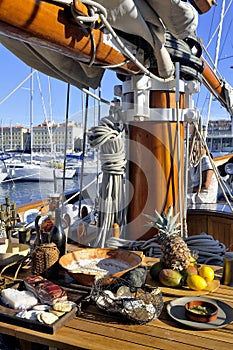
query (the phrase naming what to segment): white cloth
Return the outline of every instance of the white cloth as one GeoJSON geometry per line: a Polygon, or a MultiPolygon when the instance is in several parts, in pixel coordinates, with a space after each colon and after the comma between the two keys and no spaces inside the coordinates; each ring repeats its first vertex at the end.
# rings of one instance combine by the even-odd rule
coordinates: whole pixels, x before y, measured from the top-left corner
{"type": "MultiPolygon", "coordinates": [[[[192,188],[197,187],[199,186],[200,180],[200,165],[195,166],[197,167],[190,167],[189,172],[189,180],[191,184],[191,187],[187,197],[187,203],[190,204],[199,203],[197,204],[206,203],[216,203],[217,199],[218,187],[218,182],[216,177],[214,173],[213,174],[210,185],[208,189],[203,189],[199,192],[198,193],[194,193],[192,192],[192,188]]],[[[202,172],[208,170],[213,169],[209,157],[205,155],[205,156],[202,157],[201,162],[201,168],[202,172]]]]}
{"type": "Polygon", "coordinates": [[[174,71],[174,67],[169,54],[164,45],[165,41],[165,34],[166,29],[178,39],[183,39],[195,33],[198,23],[198,13],[191,4],[178,0],[110,0],[98,0],[98,2],[106,8],[108,15],[108,20],[112,27],[121,31],[127,33],[141,37],[147,41],[151,45],[154,50],[154,54],[156,58],[159,74],[162,78],[167,78],[173,75],[174,71]]]}

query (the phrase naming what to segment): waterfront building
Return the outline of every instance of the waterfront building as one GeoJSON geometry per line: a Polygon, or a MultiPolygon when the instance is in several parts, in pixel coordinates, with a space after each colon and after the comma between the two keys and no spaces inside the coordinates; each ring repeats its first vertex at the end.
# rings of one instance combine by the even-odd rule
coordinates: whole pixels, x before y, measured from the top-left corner
{"type": "Polygon", "coordinates": [[[76,123],[72,121],[69,121],[67,127],[67,139],[65,143],[66,135],[66,126],[65,122],[57,124],[50,122],[44,122],[40,125],[33,128],[33,150],[36,152],[64,152],[66,142],[67,146],[67,151],[72,152],[80,150],[82,142],[83,136],[83,129],[81,125],[76,123]]]}
{"type": "Polygon", "coordinates": [[[207,145],[211,152],[233,152],[233,133],[232,120],[211,120],[213,121],[209,121],[208,128],[207,145]]]}
{"type": "Polygon", "coordinates": [[[8,127],[1,127],[0,143],[0,147],[2,151],[7,150],[25,150],[27,144],[28,130],[28,129],[22,126],[10,126],[8,127]]]}
{"type": "Polygon", "coordinates": [[[65,122],[57,124],[53,122],[44,122],[41,124],[32,128],[32,133],[29,129],[22,126],[17,126],[1,127],[0,143],[0,147],[2,151],[7,151],[12,150],[30,152],[31,147],[34,152],[63,152],[67,143],[67,151],[72,152],[77,151],[82,149],[83,137],[83,127],[79,124],[73,121],[69,121],[67,127],[66,126],[65,122]]]}

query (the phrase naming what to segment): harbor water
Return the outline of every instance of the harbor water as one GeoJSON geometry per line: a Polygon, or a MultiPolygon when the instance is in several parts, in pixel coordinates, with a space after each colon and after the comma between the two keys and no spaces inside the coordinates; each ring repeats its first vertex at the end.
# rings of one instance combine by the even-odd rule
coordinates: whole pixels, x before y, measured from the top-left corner
{"type": "MultiPolygon", "coordinates": [[[[50,194],[57,193],[63,193],[63,181],[59,179],[55,186],[54,182],[32,182],[28,181],[22,182],[13,182],[13,181],[1,183],[0,186],[0,204],[5,203],[5,198],[10,197],[11,202],[16,202],[16,205],[19,206],[32,203],[41,200],[47,199],[50,194]]],[[[72,179],[65,180],[65,186],[64,191],[76,191],[80,188],[79,184],[80,182],[79,177],[76,177],[72,179]]]]}

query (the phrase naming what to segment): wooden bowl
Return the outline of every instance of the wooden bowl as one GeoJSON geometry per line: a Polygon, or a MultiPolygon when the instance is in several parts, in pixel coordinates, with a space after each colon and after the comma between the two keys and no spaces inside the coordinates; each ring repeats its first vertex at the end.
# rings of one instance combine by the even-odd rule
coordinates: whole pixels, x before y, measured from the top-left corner
{"type": "Polygon", "coordinates": [[[112,263],[112,268],[117,266],[118,270],[112,273],[110,267],[105,276],[110,276],[119,277],[140,265],[143,259],[137,254],[127,250],[111,248],[84,248],[76,250],[61,257],[59,261],[60,265],[65,269],[68,274],[78,282],[83,285],[92,286],[97,278],[105,277],[98,270],[98,268],[107,271],[106,266],[111,267],[112,263]],[[79,266],[79,264],[83,264],[90,261],[90,266],[94,261],[96,264],[96,261],[100,261],[95,265],[99,267],[91,269],[79,266]]]}
{"type": "Polygon", "coordinates": [[[185,313],[188,318],[193,321],[198,322],[209,322],[213,321],[217,319],[218,309],[218,307],[214,304],[213,303],[201,300],[194,300],[185,304],[185,313]],[[206,310],[206,313],[202,313],[203,310],[206,310]]]}

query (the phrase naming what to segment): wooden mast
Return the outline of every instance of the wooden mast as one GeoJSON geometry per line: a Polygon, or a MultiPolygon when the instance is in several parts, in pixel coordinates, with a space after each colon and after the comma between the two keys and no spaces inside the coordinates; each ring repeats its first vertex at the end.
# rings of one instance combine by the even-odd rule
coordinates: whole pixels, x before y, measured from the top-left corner
{"type": "Polygon", "coordinates": [[[179,90],[178,112],[175,89],[177,81],[173,80],[168,83],[162,83],[143,76],[140,83],[140,77],[131,79],[131,84],[128,80],[123,85],[123,94],[122,99],[129,107],[126,111],[126,122],[128,134],[128,162],[129,164],[127,173],[129,182],[129,204],[127,214],[127,238],[132,239],[148,239],[154,232],[145,226],[147,219],[142,213],[153,215],[155,209],[160,212],[167,211],[168,207],[173,206],[175,212],[183,212],[184,207],[179,200],[180,196],[184,197],[184,114],[183,112],[186,107],[186,103],[184,87],[184,83],[180,82],[179,90]],[[144,89],[145,86],[150,86],[150,89],[144,89]]]}

